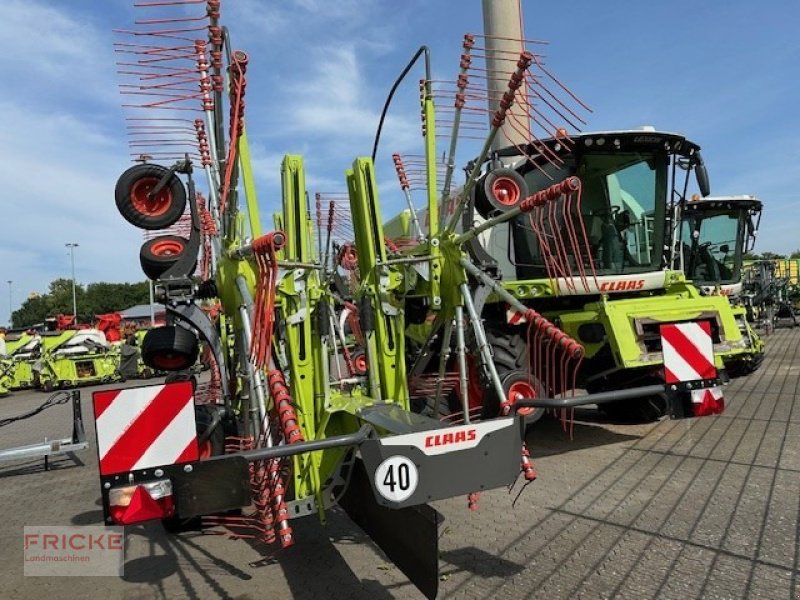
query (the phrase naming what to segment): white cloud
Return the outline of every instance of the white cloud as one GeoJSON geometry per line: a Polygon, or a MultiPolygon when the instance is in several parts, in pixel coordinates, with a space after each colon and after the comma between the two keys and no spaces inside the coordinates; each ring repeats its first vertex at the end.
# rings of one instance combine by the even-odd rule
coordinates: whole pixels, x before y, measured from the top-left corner
{"type": "Polygon", "coordinates": [[[113,198],[113,191],[117,176],[128,164],[124,146],[88,123],[77,120],[74,116],[56,112],[50,113],[24,109],[7,103],[0,103],[0,110],[7,120],[7,125],[0,133],[0,145],[16,150],[6,154],[0,164],[0,177],[4,182],[2,197],[5,221],[14,226],[6,227],[0,245],[0,255],[20,257],[3,262],[6,279],[14,279],[25,291],[42,290],[54,278],[68,275],[68,261],[64,259],[66,242],[78,242],[77,278],[80,282],[141,280],[136,253],[142,235],[126,224],[117,212],[113,198]]]}
{"type": "Polygon", "coordinates": [[[14,85],[0,87],[0,97],[19,99],[20,96],[30,94],[32,102],[39,104],[69,102],[76,99],[91,103],[116,101],[111,33],[100,28],[87,17],[79,17],[78,11],[69,11],[28,0],[7,0],[3,3],[4,43],[9,48],[13,48],[13,58],[3,61],[0,71],[5,82],[13,81],[14,85]]]}
{"type": "Polygon", "coordinates": [[[365,11],[366,5],[371,4],[362,0],[339,0],[335,2],[328,0],[293,0],[292,4],[305,10],[311,13],[316,17],[322,19],[350,19],[365,11]]]}
{"type": "MultiPolygon", "coordinates": [[[[286,84],[287,93],[294,100],[286,105],[291,118],[283,120],[279,134],[296,136],[312,140],[324,140],[323,152],[339,155],[349,150],[353,157],[370,153],[382,106],[382,90],[376,90],[374,85],[365,77],[357,48],[351,44],[317,50],[317,60],[313,61],[311,72],[286,84]],[[378,96],[380,103],[374,101],[378,96]]],[[[395,109],[390,112],[384,126],[381,147],[393,151],[404,151],[420,147],[420,127],[418,115],[405,113],[395,109]]]]}
{"type": "Polygon", "coordinates": [[[281,4],[269,4],[255,0],[237,0],[229,3],[222,3],[222,20],[229,23],[235,22],[238,26],[231,30],[233,43],[239,48],[242,41],[257,41],[268,35],[274,35],[284,31],[289,23],[289,15],[281,4]]]}

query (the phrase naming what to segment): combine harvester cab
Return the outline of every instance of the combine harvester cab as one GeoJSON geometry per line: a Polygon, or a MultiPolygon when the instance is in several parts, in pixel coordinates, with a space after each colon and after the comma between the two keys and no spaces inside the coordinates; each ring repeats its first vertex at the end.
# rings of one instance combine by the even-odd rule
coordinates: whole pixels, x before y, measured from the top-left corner
{"type": "MultiPolygon", "coordinates": [[[[513,207],[508,198],[522,198],[574,176],[581,181],[581,194],[572,207],[537,219],[525,214],[510,221],[506,229],[496,227],[483,234],[469,248],[475,261],[496,270],[505,290],[524,304],[536,308],[585,347],[585,356],[576,384],[596,392],[639,386],[664,380],[660,327],[672,323],[707,323],[713,339],[716,366],[723,370],[726,358],[746,351],[748,345],[725,297],[702,295],[679,271],[672,268],[675,241],[680,224],[676,220],[690,171],[697,170],[699,187],[707,193],[708,181],[698,146],[683,136],[644,128],[640,130],[587,133],[565,139],[561,136],[498,149],[486,166],[463,220],[464,229],[472,228],[513,207]]],[[[487,329],[495,332],[500,345],[523,336],[525,319],[496,296],[486,301],[487,329]]],[[[668,413],[668,405],[655,397],[606,404],[604,410],[622,418],[653,419],[668,413]]]]}
{"type": "MultiPolygon", "coordinates": [[[[124,525],[157,519],[176,530],[197,524],[228,535],[289,547],[295,543],[291,520],[341,506],[428,598],[437,596],[439,515],[428,502],[463,495],[468,508],[476,509],[481,491],[537,478],[523,438],[526,424],[547,408],[566,409],[574,406],[653,394],[669,396],[673,416],[712,415],[723,409],[712,352],[711,327],[697,323],[702,370],[671,368],[667,380],[640,388],[591,396],[570,395],[585,350],[579,342],[536,309],[557,308],[545,300],[579,297],[565,292],[569,286],[598,286],[588,294],[600,299],[603,280],[582,270],[593,261],[587,246],[576,240],[581,274],[532,280],[528,286],[550,286],[534,302],[516,286],[497,282],[498,267],[468,250],[484,232],[494,233],[529,218],[550,232],[581,206],[580,170],[509,201],[506,196],[523,175],[498,164],[511,158],[491,155],[492,174],[482,172],[487,150],[513,112],[520,88],[537,85],[535,56],[526,51],[502,55],[500,103],[495,102],[484,155],[470,165],[470,175],[456,202],[448,207],[450,172],[439,196],[434,93],[429,67],[421,87],[427,218],[406,241],[385,237],[373,156],[356,158],[345,172],[346,193],[329,202],[324,219],[319,198],[316,220],[310,214],[303,158],[288,154],[281,165],[282,201],[271,232],[263,232],[244,123],[248,55],[233,49],[228,32],[219,24],[220,2],[208,0],[205,18],[167,11],[177,3],[142,3],[165,11],[158,19],[146,19],[118,46],[134,82],[120,88],[142,102],[131,110],[163,108],[201,112],[202,118],[161,117],[156,125],[141,113],[130,117],[133,156],[140,161],[120,175],[115,192],[116,207],[127,222],[151,233],[140,249],[140,262],[166,312],[166,325],[148,330],[141,342],[142,361],[178,380],[196,363],[201,344],[207,349],[210,379],[202,391],[191,380],[93,394],[105,522],[124,525]],[[509,327],[485,313],[508,303],[529,322],[531,357],[523,347],[504,346],[510,368],[492,347],[491,327],[509,327]],[[207,16],[209,39],[176,51],[172,38],[185,19],[187,31],[197,32],[207,16]],[[476,222],[477,188],[498,192],[501,209],[476,222]],[[335,246],[331,236],[346,209],[347,241],[335,246]],[[190,126],[198,142],[177,151],[190,126]],[[200,93],[185,91],[190,74],[197,74],[200,93]],[[701,391],[685,404],[674,391],[701,391]],[[196,189],[198,170],[207,185],[207,196],[196,189]],[[454,401],[445,400],[444,387],[459,390],[454,401]],[[171,164],[164,166],[144,160],[143,152],[171,164]],[[417,340],[406,336],[415,326],[424,334],[417,340]],[[475,397],[475,384],[490,391],[475,397]]],[[[422,47],[404,73],[428,50],[422,47]]],[[[687,332],[662,330],[665,337],[687,332]]]]}
{"type": "Polygon", "coordinates": [[[747,318],[747,309],[743,300],[743,256],[754,247],[763,204],[754,196],[743,195],[739,196],[710,196],[703,198],[695,196],[681,207],[681,245],[678,253],[681,269],[704,296],[719,295],[727,297],[731,303],[734,316],[745,341],[745,347],[723,355],[726,370],[733,377],[750,373],[757,369],[763,360],[765,343],[750,325],[747,318]]]}

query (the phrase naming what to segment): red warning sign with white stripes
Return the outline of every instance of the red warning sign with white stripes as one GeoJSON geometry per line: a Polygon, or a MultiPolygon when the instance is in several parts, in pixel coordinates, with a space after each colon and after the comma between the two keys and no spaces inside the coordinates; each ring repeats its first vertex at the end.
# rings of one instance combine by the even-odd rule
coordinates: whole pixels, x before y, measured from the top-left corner
{"type": "Polygon", "coordinates": [[[93,398],[99,460],[101,475],[122,473],[159,466],[194,461],[199,458],[196,429],[193,390],[191,382],[186,381],[153,386],[94,392],[93,398]]]}
{"type": "Polygon", "coordinates": [[[718,376],[714,362],[713,343],[709,321],[679,323],[665,324],[660,327],[665,380],[667,384],[682,382],[713,379],[718,376]]]}

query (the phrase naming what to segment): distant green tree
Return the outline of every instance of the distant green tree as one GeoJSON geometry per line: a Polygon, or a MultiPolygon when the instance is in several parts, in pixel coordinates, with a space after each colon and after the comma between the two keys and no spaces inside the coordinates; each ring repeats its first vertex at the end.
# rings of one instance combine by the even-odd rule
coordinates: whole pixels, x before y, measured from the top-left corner
{"type": "Polygon", "coordinates": [[[782,254],[766,251],[761,254],[761,258],[766,260],[779,259],[784,259],[787,257],[783,254],[782,254]]]}
{"type": "MultiPolygon", "coordinates": [[[[72,286],[72,279],[60,278],[53,281],[49,284],[49,292],[45,295],[49,297],[51,316],[58,314],[67,314],[71,315],[73,311],[72,286]]],[[[76,303],[78,308],[79,318],[84,314],[83,310],[85,291],[81,285],[77,284],[75,288],[76,303]]]]}
{"type": "MultiPolygon", "coordinates": [[[[78,319],[82,323],[92,323],[96,315],[125,310],[133,305],[149,303],[149,287],[147,282],[131,283],[117,283],[96,282],[87,285],[85,289],[79,283],[75,289],[78,319]]],[[[73,313],[72,290],[72,279],[59,278],[49,284],[48,293],[27,299],[12,315],[12,326],[17,327],[28,327],[41,323],[47,318],[62,314],[69,315],[73,313]]]]}
{"type": "Polygon", "coordinates": [[[136,283],[111,283],[99,282],[88,285],[85,296],[85,309],[89,314],[94,315],[123,310],[137,304],[149,303],[149,287],[146,282],[136,283]]]}
{"type": "Polygon", "coordinates": [[[789,258],[795,259],[800,258],[800,249],[797,249],[791,253],[789,258]]]}
{"type": "Polygon", "coordinates": [[[46,317],[50,314],[50,309],[49,296],[45,294],[31,297],[26,300],[22,303],[21,307],[12,313],[11,325],[14,327],[29,327],[43,322],[46,317]]]}

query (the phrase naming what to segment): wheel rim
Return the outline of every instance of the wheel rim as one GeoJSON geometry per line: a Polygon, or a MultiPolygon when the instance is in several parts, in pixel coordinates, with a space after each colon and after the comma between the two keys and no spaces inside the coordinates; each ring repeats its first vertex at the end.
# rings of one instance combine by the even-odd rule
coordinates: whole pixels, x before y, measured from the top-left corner
{"type": "Polygon", "coordinates": [[[518,183],[511,178],[500,176],[492,182],[491,189],[493,197],[503,206],[512,206],[516,205],[520,198],[521,192],[518,183]]]}
{"type": "Polygon", "coordinates": [[[131,205],[136,211],[142,215],[150,217],[157,217],[166,213],[169,209],[173,200],[172,192],[167,185],[163,188],[151,199],[149,195],[159,182],[159,179],[154,177],[144,177],[135,182],[131,188],[130,197],[131,205]]]}
{"type": "Polygon", "coordinates": [[[187,357],[181,354],[173,353],[160,353],[152,356],[152,362],[156,368],[164,370],[174,370],[184,368],[187,364],[187,357]]]}
{"type": "Polygon", "coordinates": [[[185,248],[185,244],[177,240],[158,240],[153,242],[150,248],[150,252],[155,256],[161,257],[166,256],[172,256],[181,254],[185,248]]]}
{"type": "Polygon", "coordinates": [[[354,366],[357,372],[361,373],[365,373],[367,370],[367,363],[366,356],[362,354],[354,358],[354,366]]]}
{"type": "MultiPolygon", "coordinates": [[[[518,401],[524,398],[534,398],[538,396],[536,389],[527,381],[522,380],[512,383],[507,392],[507,400],[512,406],[518,401]]],[[[528,415],[533,413],[535,409],[530,407],[518,409],[517,414],[522,415],[528,415]]]]}

